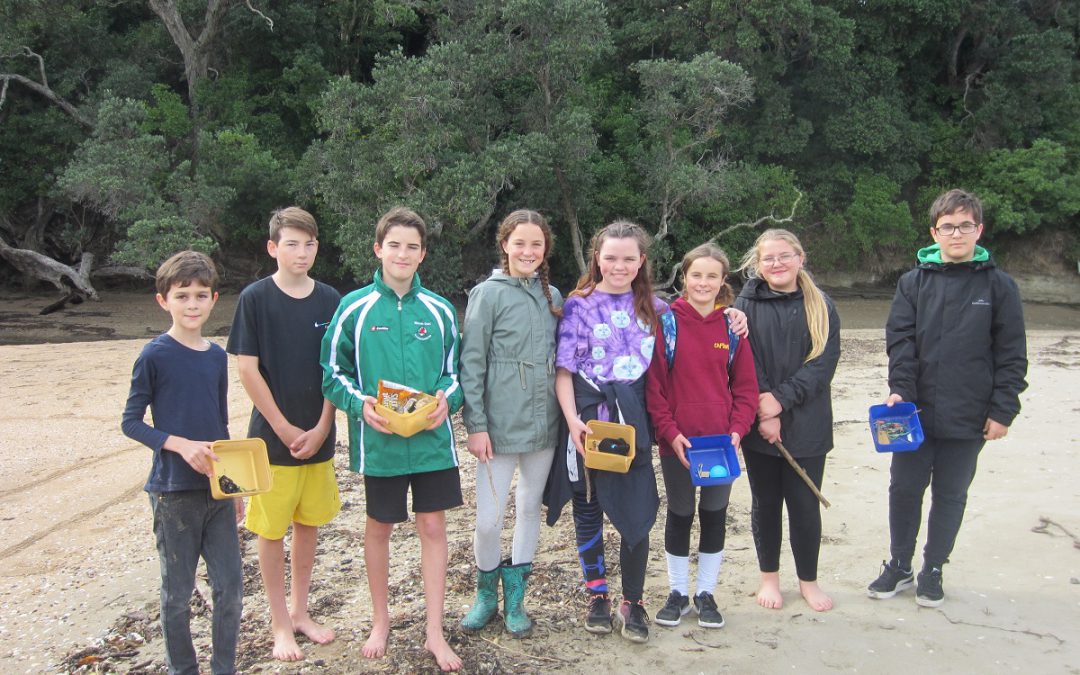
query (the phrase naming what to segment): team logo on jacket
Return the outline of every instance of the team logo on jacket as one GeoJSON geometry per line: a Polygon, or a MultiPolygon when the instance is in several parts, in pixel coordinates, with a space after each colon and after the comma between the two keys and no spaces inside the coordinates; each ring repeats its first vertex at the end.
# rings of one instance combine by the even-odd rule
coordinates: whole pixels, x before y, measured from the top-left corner
{"type": "Polygon", "coordinates": [[[990,306],[991,304],[989,300],[980,297],[975,300],[971,303],[974,306],[990,306]]]}
{"type": "Polygon", "coordinates": [[[424,341],[430,339],[432,335],[430,329],[430,322],[415,321],[414,323],[417,327],[414,336],[417,340],[424,341]]]}

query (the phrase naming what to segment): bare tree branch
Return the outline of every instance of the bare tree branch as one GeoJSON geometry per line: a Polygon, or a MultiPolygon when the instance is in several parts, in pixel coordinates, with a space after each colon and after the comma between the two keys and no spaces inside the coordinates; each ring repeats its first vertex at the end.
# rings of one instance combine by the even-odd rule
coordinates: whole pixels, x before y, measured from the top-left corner
{"type": "Polygon", "coordinates": [[[268,17],[260,11],[252,6],[251,0],[245,0],[245,4],[248,9],[255,14],[265,20],[268,25],[270,31],[272,32],[274,28],[274,24],[273,20],[268,17]]]}
{"type": "MultiPolygon", "coordinates": [[[[797,196],[792,205],[789,215],[783,218],[778,218],[772,213],[752,221],[742,222],[728,227],[718,233],[704,243],[715,243],[724,236],[739,229],[755,229],[767,223],[778,225],[793,222],[799,203],[805,194],[796,187],[797,196]]],[[[665,281],[654,283],[654,289],[663,289],[673,287],[682,262],[677,262],[672,265],[670,273],[665,281]]]]}
{"type": "MultiPolygon", "coordinates": [[[[57,95],[50,89],[21,75],[10,73],[0,73],[0,80],[4,81],[3,91],[6,98],[7,82],[12,80],[20,83],[52,102],[63,110],[78,123],[89,129],[93,129],[93,123],[82,116],[74,106],[57,95]]],[[[0,97],[0,105],[2,105],[4,97],[0,97]]]]}
{"type": "Polygon", "coordinates": [[[21,56],[37,60],[40,77],[40,82],[36,82],[29,78],[15,73],[0,73],[0,80],[4,81],[0,90],[0,110],[6,100],[10,81],[18,82],[47,99],[59,107],[77,122],[89,129],[93,129],[93,123],[81,115],[76,107],[55,93],[49,86],[46,74],[44,59],[38,54],[25,46],[21,46],[18,51],[8,54],[0,55],[0,58],[13,58],[21,56]]]}

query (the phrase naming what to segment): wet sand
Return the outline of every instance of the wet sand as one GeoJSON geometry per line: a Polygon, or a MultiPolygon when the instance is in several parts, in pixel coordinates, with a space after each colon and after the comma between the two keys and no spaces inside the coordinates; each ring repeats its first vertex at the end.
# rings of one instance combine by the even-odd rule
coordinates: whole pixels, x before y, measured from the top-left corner
{"type": "MultiPolygon", "coordinates": [[[[815,613],[798,596],[786,543],[781,572],[786,606],[773,612],[754,604],[757,570],[749,524],[749,494],[746,479],[735,481],[725,557],[717,598],[728,625],[718,632],[699,628],[691,615],[675,630],[653,625],[649,644],[631,645],[616,635],[597,638],[579,628],[584,608],[568,513],[555,528],[544,527],[528,604],[538,624],[534,638],[512,641],[496,626],[470,637],[453,627],[471,600],[471,541],[476,463],[461,449],[466,506],[448,513],[451,554],[447,601],[447,631],[470,672],[882,672],[1075,672],[1080,653],[1074,633],[1080,604],[1080,491],[1074,477],[1080,473],[1080,397],[1075,386],[1080,357],[1080,330],[1039,330],[1038,306],[1029,309],[1030,388],[1023,396],[1024,411],[1006,439],[986,446],[953,562],[945,570],[946,603],[939,609],[918,608],[910,591],[890,601],[870,601],[863,592],[887,553],[888,456],[874,453],[865,421],[866,407],[885,396],[885,361],[882,327],[889,298],[837,299],[843,320],[843,354],[834,383],[836,449],[830,454],[823,490],[834,506],[826,511],[819,580],[837,604],[832,613],[815,613]]],[[[5,672],[59,672],[78,660],[122,672],[160,668],[162,652],[155,625],[158,570],[146,499],[141,489],[149,464],[149,451],[122,436],[118,427],[133,360],[144,342],[168,323],[150,295],[140,293],[79,307],[58,318],[33,318],[41,296],[0,298],[0,384],[7,395],[0,422],[0,558],[5,591],[0,603],[0,667],[5,672]],[[61,326],[59,337],[99,340],[50,344],[35,322],[61,326]],[[31,344],[9,344],[12,330],[31,344]]],[[[364,493],[359,480],[346,470],[343,450],[337,464],[346,510],[322,533],[312,593],[313,609],[338,630],[338,640],[324,647],[301,641],[309,660],[283,667],[271,662],[263,592],[258,584],[253,543],[245,545],[245,616],[240,659],[244,672],[398,672],[428,669],[431,662],[421,648],[423,601],[417,570],[419,549],[412,525],[400,526],[394,538],[391,584],[394,628],[388,657],[366,662],[358,652],[371,622],[362,561],[364,493]]],[[[652,536],[646,601],[653,614],[667,595],[663,549],[663,507],[652,536]]],[[[249,405],[231,363],[230,416],[233,437],[243,436],[249,405]]],[[[216,308],[210,332],[223,332],[233,312],[228,294],[216,308]]],[[[209,642],[206,614],[194,619],[196,641],[202,651],[209,642]]],[[[1076,308],[1049,305],[1052,322],[1075,318],[1076,308]]],[[[614,559],[618,538],[611,535],[607,546],[614,559]]]]}

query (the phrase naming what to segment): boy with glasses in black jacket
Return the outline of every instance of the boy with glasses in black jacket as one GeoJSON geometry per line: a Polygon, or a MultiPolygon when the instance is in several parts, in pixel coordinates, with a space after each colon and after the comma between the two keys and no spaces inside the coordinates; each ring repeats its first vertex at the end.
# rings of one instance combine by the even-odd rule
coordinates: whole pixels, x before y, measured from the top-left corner
{"type": "Polygon", "coordinates": [[[906,400],[917,404],[926,438],[918,450],[893,454],[889,495],[891,559],[883,564],[882,574],[868,586],[868,596],[884,600],[914,584],[912,561],[922,516],[922,499],[928,484],[932,490],[923,567],[918,575],[916,601],[921,606],[938,607],[944,600],[941,570],[952,551],[965,511],[968,489],[975,475],[978,455],[986,441],[1004,438],[1020,409],[1019,395],[1026,387],[1026,339],[1019,291],[1013,279],[1000,269],[977,242],[984,229],[979,198],[961,190],[951,190],[938,197],[930,208],[931,236],[936,243],[919,251],[917,267],[901,276],[886,325],[890,393],[886,405],[906,400]]]}

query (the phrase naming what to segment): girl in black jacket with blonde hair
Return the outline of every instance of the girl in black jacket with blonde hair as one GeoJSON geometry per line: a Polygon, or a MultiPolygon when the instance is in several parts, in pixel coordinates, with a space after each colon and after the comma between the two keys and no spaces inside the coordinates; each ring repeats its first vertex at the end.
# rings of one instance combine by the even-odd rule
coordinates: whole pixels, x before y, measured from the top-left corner
{"type": "Polygon", "coordinates": [[[820,507],[816,496],[773,445],[781,441],[819,489],[822,482],[826,456],[833,446],[830,384],[839,358],[839,318],[831,301],[816,285],[805,268],[806,254],[797,237],[785,229],[772,229],[763,233],[744,257],[741,267],[749,278],[735,305],[747,314],[760,393],[757,422],[742,444],[752,496],[752,528],[762,578],[756,601],[765,608],[778,609],[784,604],[779,581],[779,568],[783,507],[787,506],[791,546],[802,596],[815,611],[831,610],[833,600],[817,585],[817,566],[821,534],[820,507]]]}

